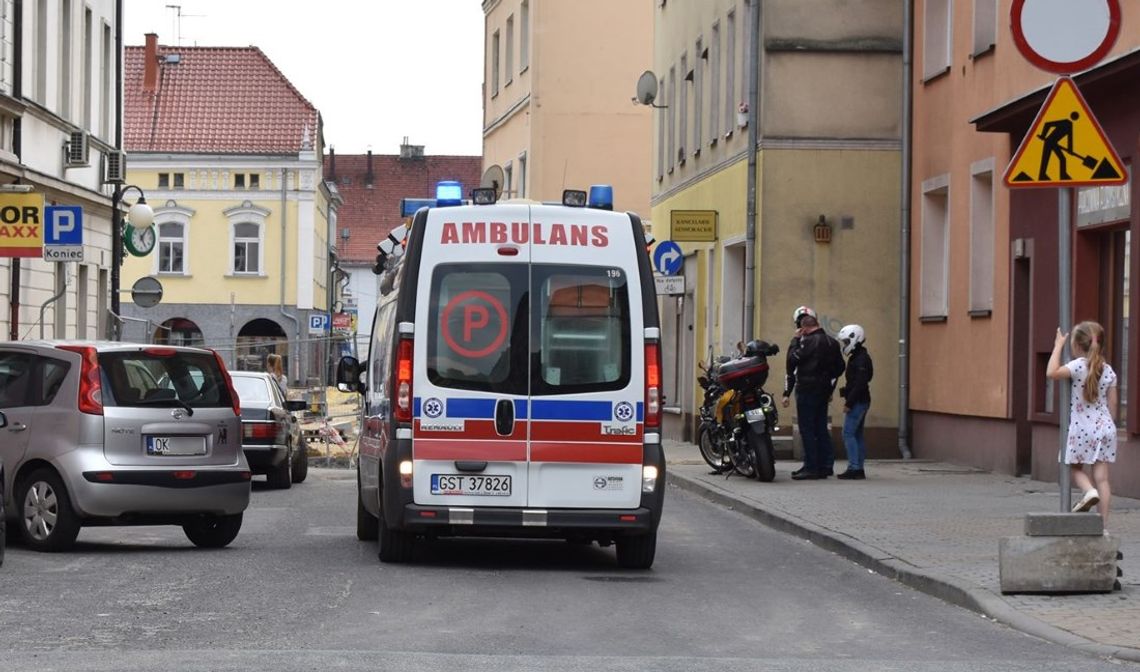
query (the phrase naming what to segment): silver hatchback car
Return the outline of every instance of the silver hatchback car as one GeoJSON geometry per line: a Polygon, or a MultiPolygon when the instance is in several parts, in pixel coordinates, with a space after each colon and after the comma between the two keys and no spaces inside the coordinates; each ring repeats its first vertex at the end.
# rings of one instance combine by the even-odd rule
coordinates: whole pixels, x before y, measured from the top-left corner
{"type": "Polygon", "coordinates": [[[56,552],[72,546],[81,526],[174,524],[182,526],[189,540],[200,547],[223,547],[237,537],[250,497],[250,469],[243,454],[239,398],[221,358],[211,350],[108,342],[40,342],[0,342],[0,409],[6,422],[0,429],[0,461],[4,466],[3,494],[8,513],[31,549],[56,552]]]}

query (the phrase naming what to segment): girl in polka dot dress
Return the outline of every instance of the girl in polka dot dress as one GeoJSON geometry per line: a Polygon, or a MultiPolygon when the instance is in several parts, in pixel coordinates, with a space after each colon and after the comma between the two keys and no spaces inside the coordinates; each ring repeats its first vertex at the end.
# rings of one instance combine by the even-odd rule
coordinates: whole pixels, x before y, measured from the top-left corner
{"type": "Polygon", "coordinates": [[[1071,378],[1071,409],[1065,460],[1070,467],[1072,479],[1085,493],[1073,508],[1073,512],[1086,511],[1099,504],[1099,512],[1107,526],[1111,496],[1108,465],[1116,460],[1117,429],[1113,414],[1118,405],[1117,375],[1103,358],[1104,330],[1100,324],[1087,320],[1077,325],[1072,331],[1071,346],[1075,359],[1062,366],[1059,359],[1067,336],[1058,329],[1054,346],[1045,374],[1052,379],[1071,378]],[[1092,476],[1095,486],[1083,469],[1083,465],[1092,465],[1092,476]]]}

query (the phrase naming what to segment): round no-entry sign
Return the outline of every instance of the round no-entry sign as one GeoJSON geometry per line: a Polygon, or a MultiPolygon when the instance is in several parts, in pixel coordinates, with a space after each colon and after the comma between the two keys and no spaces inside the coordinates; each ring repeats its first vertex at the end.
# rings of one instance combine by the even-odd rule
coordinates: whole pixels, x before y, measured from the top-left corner
{"type": "Polygon", "coordinates": [[[1014,0],[1011,11],[1011,28],[1015,44],[1026,59],[1041,69],[1058,74],[1072,74],[1096,65],[1110,52],[1120,32],[1121,8],[1119,0],[1014,0]]]}

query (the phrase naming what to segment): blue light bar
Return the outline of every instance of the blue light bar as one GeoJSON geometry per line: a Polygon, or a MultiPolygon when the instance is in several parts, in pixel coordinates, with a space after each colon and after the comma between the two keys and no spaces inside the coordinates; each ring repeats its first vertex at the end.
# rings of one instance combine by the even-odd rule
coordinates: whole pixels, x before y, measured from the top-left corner
{"type": "Polygon", "coordinates": [[[463,205],[463,194],[462,185],[457,181],[440,181],[436,187],[436,206],[441,207],[463,205]]]}
{"type": "Polygon", "coordinates": [[[589,196],[588,207],[598,209],[609,210],[613,210],[613,189],[611,185],[591,185],[589,192],[589,196]]]}
{"type": "Polygon", "coordinates": [[[424,207],[436,207],[436,200],[423,198],[403,198],[400,205],[401,217],[411,217],[420,209],[424,207]]]}

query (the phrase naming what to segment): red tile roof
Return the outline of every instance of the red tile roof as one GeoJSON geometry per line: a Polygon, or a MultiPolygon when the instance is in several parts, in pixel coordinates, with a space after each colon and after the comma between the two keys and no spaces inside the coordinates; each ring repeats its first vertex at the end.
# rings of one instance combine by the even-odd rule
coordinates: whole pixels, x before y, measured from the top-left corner
{"type": "Polygon", "coordinates": [[[144,91],[145,47],[126,47],[124,62],[124,149],[129,152],[191,152],[231,154],[266,154],[295,153],[301,150],[304,130],[307,126],[313,149],[317,147],[320,119],[318,110],[298,92],[258,47],[173,47],[159,45],[158,85],[155,91],[144,91]],[[166,63],[164,56],[179,55],[179,63],[166,63]]]}
{"type": "Polygon", "coordinates": [[[401,159],[396,155],[373,155],[373,180],[371,189],[367,184],[367,155],[349,155],[335,154],[335,177],[329,155],[325,156],[324,175],[327,180],[334,179],[344,202],[337,212],[337,251],[343,262],[373,262],[377,253],[376,246],[392,229],[404,222],[399,213],[401,198],[434,198],[435,184],[443,180],[459,180],[467,194],[478,185],[481,175],[482,158],[478,156],[457,156],[429,155],[421,158],[401,159]],[[348,228],[350,233],[347,241],[341,237],[341,230],[348,228]]]}

